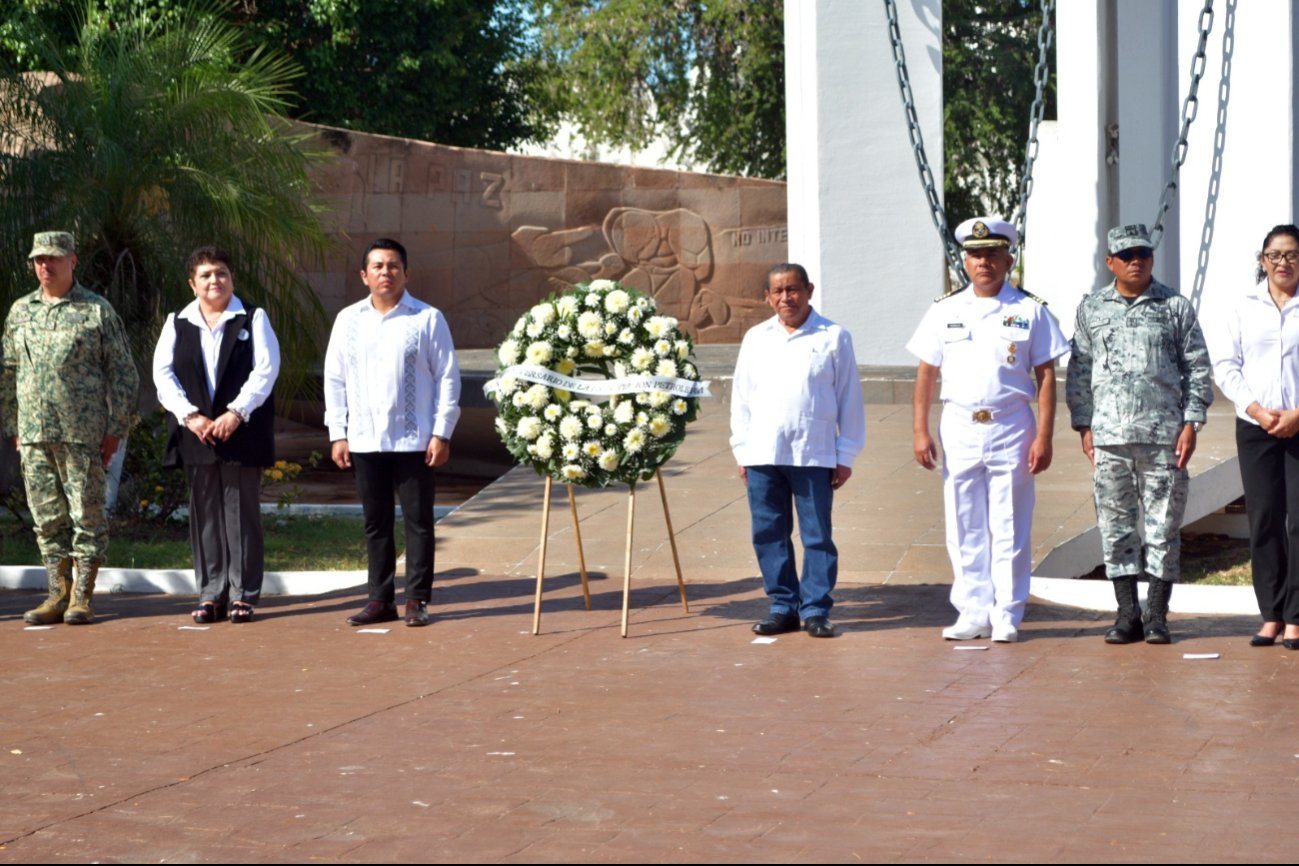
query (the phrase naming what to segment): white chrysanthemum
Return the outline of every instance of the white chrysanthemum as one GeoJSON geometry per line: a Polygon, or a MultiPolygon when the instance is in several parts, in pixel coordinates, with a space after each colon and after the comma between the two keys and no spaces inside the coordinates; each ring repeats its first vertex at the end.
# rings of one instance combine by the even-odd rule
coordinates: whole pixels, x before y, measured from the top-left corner
{"type": "Polygon", "coordinates": [[[697,368],[691,363],[688,362],[683,364],[681,368],[683,377],[693,380],[698,380],[698,375],[697,368]]]}
{"type": "Polygon", "coordinates": [[[553,455],[553,449],[554,441],[550,433],[547,433],[538,439],[534,446],[534,452],[536,456],[542,460],[549,460],[553,455]]]}
{"type": "Polygon", "coordinates": [[[540,322],[543,326],[547,326],[554,322],[556,315],[556,310],[554,305],[548,302],[544,302],[533,306],[530,312],[534,321],[540,322]]]}
{"type": "Polygon", "coordinates": [[[624,328],[619,334],[617,338],[618,342],[624,345],[631,345],[635,340],[635,336],[633,332],[630,328],[624,328]]]}
{"type": "Polygon", "coordinates": [[[511,399],[512,405],[516,408],[523,408],[526,404],[526,392],[518,391],[512,395],[511,399]]]}
{"type": "Polygon", "coordinates": [[[573,332],[572,328],[569,324],[565,323],[559,325],[556,330],[556,335],[562,340],[566,341],[571,340],[573,332]]]}
{"type": "Polygon", "coordinates": [[[562,404],[567,404],[571,398],[571,392],[558,388],[554,390],[554,398],[562,404]]]}
{"type": "Polygon", "coordinates": [[[519,437],[529,441],[534,440],[539,436],[542,430],[542,423],[540,419],[534,416],[526,416],[520,420],[515,428],[519,437]]]}
{"type": "Polygon", "coordinates": [[[630,453],[637,453],[643,448],[646,441],[645,431],[638,426],[629,431],[624,440],[624,447],[630,453]]]}
{"type": "Polygon", "coordinates": [[[603,320],[599,313],[592,311],[585,311],[578,317],[577,326],[578,333],[587,340],[599,339],[603,334],[603,320]]]}
{"type": "Polygon", "coordinates": [[[634,405],[632,401],[623,401],[618,404],[614,411],[614,420],[619,424],[624,426],[630,424],[634,416],[635,410],[634,405]]]}
{"type": "Polygon", "coordinates": [[[677,327],[678,322],[675,318],[668,316],[652,316],[646,322],[646,331],[652,338],[656,339],[667,336],[677,327]]]}
{"type": "Polygon", "coordinates": [[[654,353],[661,357],[667,356],[668,354],[672,352],[672,343],[665,339],[658,339],[653,346],[654,353]]]}
{"type": "Polygon", "coordinates": [[[561,374],[566,375],[571,375],[576,369],[576,364],[573,360],[565,358],[567,359],[562,359],[555,365],[554,369],[561,374]]]}
{"type": "Polygon", "coordinates": [[[577,357],[580,351],[574,346],[569,346],[566,351],[566,357],[571,359],[577,357]]]}
{"type": "Polygon", "coordinates": [[[644,311],[650,309],[652,305],[649,299],[643,296],[636,299],[636,307],[644,311]]]}
{"type": "Polygon", "coordinates": [[[575,316],[579,309],[579,302],[575,295],[566,295],[559,298],[556,302],[556,307],[561,317],[567,318],[571,318],[575,316]]]}
{"type": "Polygon", "coordinates": [[[575,413],[582,411],[588,408],[592,404],[588,401],[583,399],[572,400],[569,406],[570,410],[575,413]]]}
{"type": "Polygon", "coordinates": [[[526,327],[526,332],[527,336],[534,339],[540,336],[545,331],[546,326],[537,321],[534,320],[529,322],[526,327]]]}
{"type": "Polygon", "coordinates": [[[617,314],[621,314],[627,311],[630,305],[631,301],[630,295],[625,291],[621,289],[615,289],[608,294],[605,298],[604,305],[606,310],[610,313],[617,314]]]}
{"type": "Polygon", "coordinates": [[[525,355],[527,363],[537,365],[545,365],[549,363],[553,356],[553,348],[550,343],[543,341],[538,341],[530,344],[527,348],[525,355]]]}
{"type": "Polygon", "coordinates": [[[610,449],[602,452],[598,459],[598,464],[601,469],[607,472],[615,470],[619,464],[619,456],[617,451],[610,449]]]}
{"type": "Polygon", "coordinates": [[[495,420],[494,425],[498,433],[503,436],[507,435],[509,430],[508,423],[502,418],[498,416],[495,420]]]}
{"type": "Polygon", "coordinates": [[[689,356],[690,348],[688,341],[684,340],[677,340],[674,345],[675,352],[679,360],[684,360],[689,356]]]}
{"type": "Polygon", "coordinates": [[[525,398],[528,405],[536,411],[540,411],[549,401],[550,397],[549,388],[540,384],[535,384],[528,389],[525,393],[525,398]]]}
{"type": "Polygon", "coordinates": [[[646,412],[642,411],[636,413],[636,423],[640,426],[646,426],[649,420],[649,416],[646,412]]]}
{"type": "Polygon", "coordinates": [[[517,378],[510,376],[504,376],[499,381],[499,390],[502,395],[510,395],[518,388],[519,382],[517,378]]]}
{"type": "Polygon", "coordinates": [[[601,297],[596,293],[592,292],[585,296],[583,302],[587,307],[594,308],[599,307],[601,303],[601,297]]]}
{"type": "Polygon", "coordinates": [[[583,454],[591,458],[598,458],[603,451],[601,444],[593,439],[584,443],[582,447],[583,454]]]}
{"type": "Polygon", "coordinates": [[[498,358],[501,364],[505,366],[510,366],[518,362],[520,348],[518,342],[513,339],[508,339],[502,343],[498,351],[498,358]]]}
{"type": "Polygon", "coordinates": [[[618,379],[624,378],[627,374],[627,368],[625,362],[619,361],[613,364],[614,377],[618,379]]]}
{"type": "Polygon", "coordinates": [[[601,340],[594,340],[586,343],[583,350],[586,355],[593,358],[598,358],[603,357],[606,353],[606,346],[601,340]]]}
{"type": "Polygon", "coordinates": [[[574,464],[567,464],[562,467],[562,474],[565,480],[572,481],[581,480],[586,476],[586,472],[581,466],[574,464]]]}
{"type": "Polygon", "coordinates": [[[564,459],[571,461],[577,459],[580,453],[580,448],[576,442],[570,442],[563,445],[561,452],[564,459]]]}
{"type": "Polygon", "coordinates": [[[639,371],[644,371],[650,368],[656,359],[654,354],[650,349],[643,347],[638,347],[632,351],[631,360],[632,367],[639,371]]]}
{"type": "Polygon", "coordinates": [[[604,435],[607,437],[613,437],[617,435],[620,429],[616,423],[607,423],[604,428],[604,435]]]}
{"type": "Polygon", "coordinates": [[[635,395],[635,402],[639,405],[649,405],[649,394],[646,392],[640,392],[635,395]]]}
{"type": "Polygon", "coordinates": [[[633,326],[639,324],[642,320],[644,315],[640,307],[633,307],[627,311],[627,319],[633,326]]]}
{"type": "Polygon", "coordinates": [[[543,416],[547,422],[553,422],[560,418],[563,413],[563,408],[559,405],[555,403],[551,403],[544,408],[543,416]]]}
{"type": "Polygon", "coordinates": [[[676,377],[678,372],[677,365],[675,361],[669,358],[662,358],[656,365],[655,371],[658,376],[667,377],[676,377]]]}
{"type": "Polygon", "coordinates": [[[589,285],[589,289],[596,291],[607,291],[615,287],[614,281],[606,279],[599,279],[592,281],[589,285]]]}
{"type": "Polygon", "coordinates": [[[650,393],[649,405],[654,408],[659,408],[665,405],[671,400],[671,396],[670,392],[660,390],[656,390],[650,393]]]}
{"type": "Polygon", "coordinates": [[[618,333],[618,325],[612,321],[606,321],[604,325],[604,332],[605,336],[613,336],[618,333]]]}
{"type": "Polygon", "coordinates": [[[604,422],[602,416],[599,414],[589,414],[586,419],[587,427],[593,430],[598,430],[602,427],[604,422]]]}
{"type": "Polygon", "coordinates": [[[573,415],[566,415],[560,422],[559,427],[559,431],[562,437],[568,440],[576,439],[583,432],[584,426],[579,418],[573,415]]]}
{"type": "Polygon", "coordinates": [[[679,398],[672,402],[671,409],[672,413],[676,415],[682,415],[686,414],[688,407],[686,400],[679,398]]]}
{"type": "Polygon", "coordinates": [[[656,414],[650,419],[648,427],[650,434],[656,438],[661,438],[672,430],[672,425],[667,416],[660,414],[656,414]]]}

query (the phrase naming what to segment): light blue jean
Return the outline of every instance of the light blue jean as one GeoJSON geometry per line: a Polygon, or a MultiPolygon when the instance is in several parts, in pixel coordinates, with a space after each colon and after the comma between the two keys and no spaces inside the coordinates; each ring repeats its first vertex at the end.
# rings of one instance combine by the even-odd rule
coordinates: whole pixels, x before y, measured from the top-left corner
{"type": "Polygon", "coordinates": [[[838,553],[831,538],[832,468],[764,465],[747,467],[747,491],[751,514],[753,544],[773,615],[797,613],[805,620],[814,616],[827,616],[833,604],[830,594],[837,581],[838,553]],[[804,553],[802,579],[800,583],[794,560],[795,552],[792,538],[795,509],[804,553]]]}

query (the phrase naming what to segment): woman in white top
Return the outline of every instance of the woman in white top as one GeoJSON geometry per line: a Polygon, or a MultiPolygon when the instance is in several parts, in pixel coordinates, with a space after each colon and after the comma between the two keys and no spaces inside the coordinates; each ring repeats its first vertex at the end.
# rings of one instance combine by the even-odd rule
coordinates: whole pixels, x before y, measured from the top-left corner
{"type": "Polygon", "coordinates": [[[1238,454],[1249,520],[1252,575],[1263,624],[1250,646],[1272,646],[1280,636],[1286,649],[1299,650],[1299,359],[1299,228],[1294,225],[1278,225],[1266,235],[1258,260],[1257,285],[1239,297],[1217,336],[1213,357],[1214,375],[1219,388],[1236,405],[1238,454]]]}

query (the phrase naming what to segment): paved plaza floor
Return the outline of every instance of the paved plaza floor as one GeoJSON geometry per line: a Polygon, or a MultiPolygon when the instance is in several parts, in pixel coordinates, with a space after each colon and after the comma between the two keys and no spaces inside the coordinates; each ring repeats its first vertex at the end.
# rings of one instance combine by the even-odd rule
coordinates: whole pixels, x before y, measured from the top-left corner
{"type": "MultiPolygon", "coordinates": [[[[40,596],[32,591],[1,591],[0,860],[18,862],[464,861],[468,862],[1287,861],[1299,787],[1299,653],[1247,647],[1253,618],[1177,616],[1172,646],[1107,646],[1101,638],[1111,616],[1041,603],[1030,604],[1020,644],[944,643],[938,629],[951,622],[939,479],[911,462],[909,406],[871,404],[868,451],[836,504],[836,531],[844,560],[832,641],[793,634],[756,644],[748,627],[767,610],[748,540],[746,504],[726,448],[724,398],[707,410],[665,477],[691,605],[682,613],[656,487],[637,491],[629,637],[619,634],[627,492],[580,492],[578,502],[594,610],[583,610],[566,500],[559,498],[551,526],[541,635],[531,635],[542,484],[517,469],[440,523],[432,626],[365,634],[343,623],[364,602],[362,591],[266,599],[254,624],[188,630],[188,597],[105,595],[94,626],[24,630],[20,615],[40,596]]],[[[1057,435],[1056,465],[1041,479],[1036,559],[1094,521],[1074,434],[1057,435]]],[[[1216,414],[1202,445],[1205,467],[1228,452],[1226,415],[1216,414]]]]}

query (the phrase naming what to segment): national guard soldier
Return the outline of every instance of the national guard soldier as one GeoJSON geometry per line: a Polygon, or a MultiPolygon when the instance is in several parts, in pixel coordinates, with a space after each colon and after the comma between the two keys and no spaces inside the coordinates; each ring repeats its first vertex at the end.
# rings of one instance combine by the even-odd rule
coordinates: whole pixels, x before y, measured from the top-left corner
{"type": "Polygon", "coordinates": [[[958,612],[957,622],[941,632],[946,640],[963,640],[991,637],[996,642],[1016,642],[1029,591],[1031,571],[1031,531],[1035,494],[1034,476],[1051,464],[1056,395],[1054,361],[1069,348],[1057,322],[1041,300],[1011,285],[1006,278],[1014,259],[1009,249],[1019,242],[1015,227],[992,216],[962,222],[954,234],[964,248],[971,287],[941,297],[927,312],[906,348],[920,359],[913,403],[914,457],[926,469],[934,469],[938,452],[929,430],[929,413],[940,370],[942,375],[940,437],[942,452],[947,546],[954,573],[951,601],[958,612]],[[1035,420],[1031,405],[1035,397],[1039,411],[1035,420]]]}
{"type": "Polygon", "coordinates": [[[1180,578],[1180,533],[1189,479],[1186,469],[1213,398],[1210,361],[1193,306],[1175,290],[1152,279],[1153,248],[1144,224],[1115,227],[1108,232],[1106,264],[1116,279],[1085,297],[1079,305],[1066,382],[1066,396],[1073,428],[1080,433],[1082,449],[1094,466],[1094,495],[1107,576],[1112,580],[1119,609],[1115,625],[1104,635],[1107,643],[1171,643],[1166,621],[1172,584],[1180,578]],[[1137,578],[1143,571],[1142,543],[1137,524],[1143,510],[1145,533],[1144,570],[1150,579],[1144,626],[1137,594],[1137,578]]]}
{"type": "Polygon", "coordinates": [[[98,569],[107,548],[106,485],[104,470],[127,431],[137,404],[138,376],[120,319],[105,299],[81,286],[74,276],[77,259],[72,235],[65,232],[36,233],[30,256],[40,288],[16,301],[7,316],[3,338],[4,369],[0,381],[0,421],[20,452],[25,485],[39,549],[48,575],[49,595],[44,603],[24,615],[25,622],[84,624],[93,621],[91,602],[98,569]],[[74,560],[77,578],[71,580],[74,560]]]}

